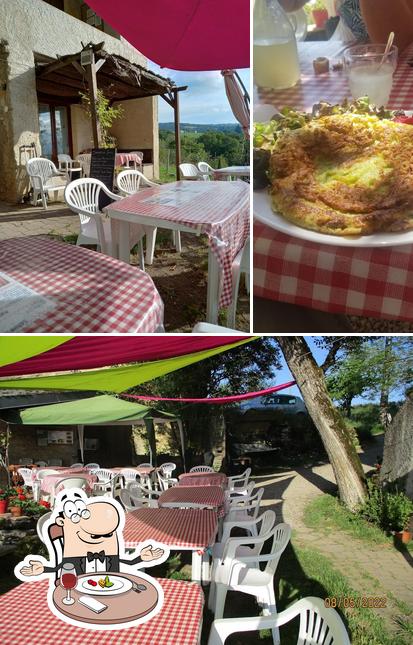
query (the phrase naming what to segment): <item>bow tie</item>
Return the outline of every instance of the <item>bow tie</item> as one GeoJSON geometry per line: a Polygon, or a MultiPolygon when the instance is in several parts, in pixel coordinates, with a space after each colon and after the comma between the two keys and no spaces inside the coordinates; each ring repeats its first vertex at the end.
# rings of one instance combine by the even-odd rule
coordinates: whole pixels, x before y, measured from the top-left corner
{"type": "Polygon", "coordinates": [[[87,553],[87,558],[88,562],[91,562],[93,560],[100,560],[100,561],[102,564],[105,560],[105,553],[103,550],[98,553],[88,552],[87,553]]]}

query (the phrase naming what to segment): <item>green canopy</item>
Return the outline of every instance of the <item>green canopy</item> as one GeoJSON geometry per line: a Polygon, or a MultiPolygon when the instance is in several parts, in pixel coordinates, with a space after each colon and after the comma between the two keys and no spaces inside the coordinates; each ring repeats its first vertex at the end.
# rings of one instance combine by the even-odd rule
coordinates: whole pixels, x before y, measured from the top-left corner
{"type": "Polygon", "coordinates": [[[29,425],[75,425],[118,424],[130,425],[137,421],[148,419],[176,419],[175,415],[159,411],[141,404],[122,400],[110,395],[102,395],[73,401],[48,405],[44,405],[6,412],[1,415],[10,423],[29,425]]]}
{"type": "Polygon", "coordinates": [[[37,336],[28,334],[24,336],[0,336],[0,366],[21,361],[47,351],[67,342],[73,336],[37,336]]]}

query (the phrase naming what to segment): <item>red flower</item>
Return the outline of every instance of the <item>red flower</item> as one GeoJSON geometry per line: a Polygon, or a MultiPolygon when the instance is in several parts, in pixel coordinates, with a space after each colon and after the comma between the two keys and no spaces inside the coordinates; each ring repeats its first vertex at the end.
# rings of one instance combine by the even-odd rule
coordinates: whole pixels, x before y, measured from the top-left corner
{"type": "Polygon", "coordinates": [[[18,497],[18,499],[22,501],[26,500],[26,496],[22,494],[19,494],[18,497]]]}
{"type": "Polygon", "coordinates": [[[41,505],[45,507],[46,508],[50,508],[50,504],[49,502],[45,500],[41,500],[39,503],[39,505],[41,505]]]}
{"type": "Polygon", "coordinates": [[[24,488],[18,487],[15,489],[18,494],[22,494],[24,492],[23,489],[24,488]]]}

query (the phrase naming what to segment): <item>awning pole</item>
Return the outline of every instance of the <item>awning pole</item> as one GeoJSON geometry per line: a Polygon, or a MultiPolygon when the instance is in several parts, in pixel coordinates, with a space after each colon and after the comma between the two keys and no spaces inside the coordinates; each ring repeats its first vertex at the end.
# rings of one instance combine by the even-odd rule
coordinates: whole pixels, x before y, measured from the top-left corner
{"type": "Polygon", "coordinates": [[[185,440],[182,421],[179,417],[179,419],[175,419],[178,425],[180,435],[181,447],[182,458],[183,462],[183,468],[185,473],[186,471],[185,448],[185,440]]]}
{"type": "Polygon", "coordinates": [[[150,457],[151,465],[153,466],[157,466],[156,440],[155,435],[154,423],[152,418],[146,418],[144,421],[146,428],[148,437],[150,457]]]}
{"type": "Polygon", "coordinates": [[[77,426],[78,432],[79,445],[81,454],[81,460],[83,464],[84,462],[84,425],[79,425],[77,426]]]}
{"type": "Polygon", "coordinates": [[[176,177],[178,182],[180,179],[180,171],[179,167],[181,163],[181,147],[180,124],[179,96],[179,91],[175,90],[173,91],[174,97],[174,115],[175,137],[176,163],[176,177]]]}

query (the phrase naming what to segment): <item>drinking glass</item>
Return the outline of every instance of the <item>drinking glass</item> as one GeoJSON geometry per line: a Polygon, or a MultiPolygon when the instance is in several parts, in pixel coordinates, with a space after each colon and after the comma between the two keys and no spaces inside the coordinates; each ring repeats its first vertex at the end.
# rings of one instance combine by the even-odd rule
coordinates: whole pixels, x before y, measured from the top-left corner
{"type": "Polygon", "coordinates": [[[398,50],[396,46],[392,46],[387,54],[384,55],[386,44],[370,44],[368,45],[359,45],[351,47],[344,52],[344,60],[350,86],[351,93],[354,99],[367,96],[370,102],[377,107],[386,107],[388,103],[391,91],[393,79],[393,74],[397,65],[398,50]]]}
{"type": "Polygon", "coordinates": [[[76,586],[77,582],[77,577],[75,568],[72,563],[65,563],[62,567],[60,582],[62,586],[67,591],[66,597],[62,599],[63,604],[68,605],[74,604],[75,600],[71,596],[71,590],[76,586]]]}

